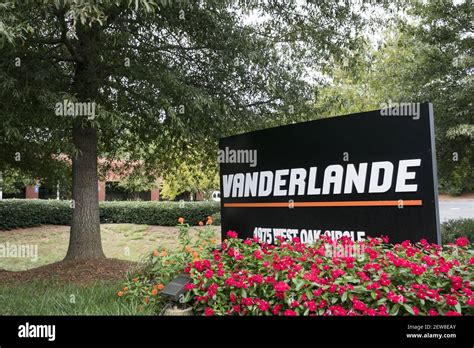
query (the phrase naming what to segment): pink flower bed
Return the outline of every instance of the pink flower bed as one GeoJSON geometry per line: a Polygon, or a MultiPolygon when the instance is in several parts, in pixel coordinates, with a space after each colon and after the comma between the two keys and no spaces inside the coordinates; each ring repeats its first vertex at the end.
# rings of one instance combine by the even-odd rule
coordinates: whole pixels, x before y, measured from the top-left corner
{"type": "Polygon", "coordinates": [[[414,244],[408,241],[393,245],[385,238],[373,238],[355,243],[345,237],[335,242],[326,237],[311,245],[302,244],[297,238],[290,242],[281,241],[275,246],[258,243],[256,239],[241,240],[237,238],[237,233],[230,231],[222,246],[222,251],[214,251],[206,258],[199,259],[189,264],[186,269],[193,281],[188,286],[187,300],[191,302],[197,312],[207,315],[322,315],[351,316],[364,315],[376,316],[397,315],[473,315],[474,297],[473,291],[474,277],[474,253],[466,238],[459,238],[454,244],[441,247],[423,240],[414,244]]]}

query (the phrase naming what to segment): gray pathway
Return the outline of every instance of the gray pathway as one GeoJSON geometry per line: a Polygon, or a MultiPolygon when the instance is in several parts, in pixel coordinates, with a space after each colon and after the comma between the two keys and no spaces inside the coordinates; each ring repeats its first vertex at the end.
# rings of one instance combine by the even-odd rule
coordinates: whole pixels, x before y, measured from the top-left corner
{"type": "Polygon", "coordinates": [[[440,214],[440,218],[441,222],[451,219],[462,218],[474,218],[474,199],[458,199],[460,200],[446,201],[440,201],[439,204],[440,214]]]}

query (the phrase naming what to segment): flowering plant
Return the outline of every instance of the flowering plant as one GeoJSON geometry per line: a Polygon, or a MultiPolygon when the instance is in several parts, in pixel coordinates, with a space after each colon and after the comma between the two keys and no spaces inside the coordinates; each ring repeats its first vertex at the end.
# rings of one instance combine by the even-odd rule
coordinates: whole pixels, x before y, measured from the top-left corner
{"type": "Polygon", "coordinates": [[[186,269],[193,281],[187,285],[186,300],[193,305],[196,312],[206,315],[356,315],[473,315],[474,253],[467,238],[457,238],[456,243],[441,247],[423,240],[414,244],[407,241],[394,245],[388,244],[387,238],[372,238],[359,242],[355,242],[345,237],[335,242],[325,236],[312,245],[302,244],[297,237],[290,242],[281,240],[275,245],[261,244],[256,238],[243,240],[237,238],[237,233],[229,231],[220,251],[214,249],[207,258],[190,261],[186,269]],[[359,252],[348,253],[351,249],[359,252]]]}
{"type": "Polygon", "coordinates": [[[190,262],[195,262],[208,255],[211,248],[216,245],[215,232],[212,226],[212,217],[209,216],[206,222],[198,223],[199,226],[207,225],[205,227],[197,230],[194,238],[189,234],[190,227],[181,216],[178,220],[178,225],[179,233],[178,237],[179,245],[177,249],[172,251],[159,247],[146,257],[143,263],[133,272],[129,273],[127,281],[123,284],[123,288],[117,292],[117,296],[122,300],[132,302],[145,309],[145,306],[152,311],[159,311],[165,306],[165,300],[160,296],[160,292],[173,278],[182,273],[185,265],[190,262]]]}

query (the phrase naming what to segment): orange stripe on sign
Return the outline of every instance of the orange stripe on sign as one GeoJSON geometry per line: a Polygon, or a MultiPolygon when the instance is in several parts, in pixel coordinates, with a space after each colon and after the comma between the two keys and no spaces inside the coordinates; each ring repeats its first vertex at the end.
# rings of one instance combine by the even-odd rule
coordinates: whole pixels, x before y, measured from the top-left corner
{"type": "Polygon", "coordinates": [[[400,203],[404,206],[422,206],[422,200],[391,200],[377,201],[373,201],[343,201],[321,202],[277,202],[269,203],[271,202],[263,203],[224,203],[224,207],[235,208],[277,208],[281,207],[288,208],[289,206],[296,207],[346,207],[369,206],[398,206],[400,203]]]}

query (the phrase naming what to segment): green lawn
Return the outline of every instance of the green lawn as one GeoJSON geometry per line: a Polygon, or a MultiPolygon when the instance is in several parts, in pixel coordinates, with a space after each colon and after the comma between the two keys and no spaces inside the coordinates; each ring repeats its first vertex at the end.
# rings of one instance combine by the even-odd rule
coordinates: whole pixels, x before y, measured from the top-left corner
{"type": "MultiPolygon", "coordinates": [[[[153,226],[130,224],[101,224],[101,234],[103,247],[106,257],[134,261],[138,261],[146,253],[151,251],[160,245],[170,250],[177,246],[178,229],[174,227],[153,226]]],[[[15,271],[26,270],[62,260],[66,255],[69,238],[69,226],[46,225],[38,227],[19,229],[8,231],[0,231],[0,244],[21,245],[37,245],[38,255],[38,260],[34,261],[29,258],[0,258],[0,269],[15,271]]],[[[216,239],[220,241],[220,228],[216,226],[216,239]]]]}
{"type": "Polygon", "coordinates": [[[137,305],[126,303],[117,299],[117,290],[123,285],[115,283],[99,283],[87,285],[59,284],[34,282],[30,283],[6,286],[0,284],[0,315],[146,315],[152,314],[151,308],[141,305],[137,305]]]}
{"type": "MultiPolygon", "coordinates": [[[[48,282],[28,279],[28,283],[18,282],[0,284],[0,315],[147,315],[156,314],[154,310],[142,303],[138,304],[125,303],[117,298],[117,293],[124,285],[119,281],[104,281],[83,285],[52,281],[48,282]]],[[[161,245],[170,251],[177,246],[178,229],[174,227],[168,227],[126,224],[102,224],[101,229],[102,243],[105,254],[109,258],[133,261],[138,261],[146,254],[161,245]]],[[[28,270],[59,261],[65,257],[68,245],[69,235],[69,226],[59,226],[49,225],[8,231],[0,231],[0,244],[21,245],[37,245],[38,255],[37,261],[33,261],[29,258],[0,258],[0,270],[17,271],[28,270]]],[[[220,229],[216,226],[216,240],[220,240],[220,229]]],[[[190,232],[194,235],[195,231],[190,232]]]]}

